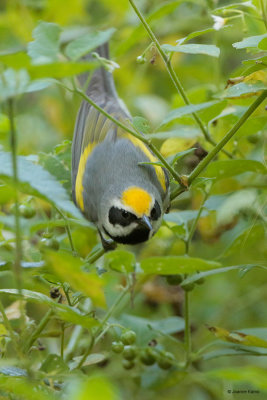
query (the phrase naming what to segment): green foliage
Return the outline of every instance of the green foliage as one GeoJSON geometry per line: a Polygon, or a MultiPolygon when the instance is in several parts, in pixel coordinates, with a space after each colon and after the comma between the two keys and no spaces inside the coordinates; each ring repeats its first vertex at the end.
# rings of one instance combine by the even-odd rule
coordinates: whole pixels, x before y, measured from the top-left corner
{"type": "Polygon", "coordinates": [[[19,3],[6,1],[0,7],[0,350],[0,399],[24,400],[61,400],[180,399],[220,400],[234,395],[235,390],[246,390],[250,399],[265,400],[267,391],[264,364],[267,354],[266,309],[266,162],[264,154],[266,138],[267,40],[266,3],[261,0],[240,2],[200,0],[186,1],[131,0],[127,2],[97,0],[35,1],[26,0],[19,3]],[[170,175],[172,206],[157,234],[144,244],[136,247],[120,247],[104,254],[95,227],[84,219],[71,200],[71,144],[74,122],[81,99],[76,75],[88,73],[88,82],[94,70],[101,65],[114,73],[117,91],[133,115],[132,125],[126,126],[141,136],[161,158],[157,165],[167,164],[170,175]],[[86,55],[110,40],[111,60],[86,55]]]}

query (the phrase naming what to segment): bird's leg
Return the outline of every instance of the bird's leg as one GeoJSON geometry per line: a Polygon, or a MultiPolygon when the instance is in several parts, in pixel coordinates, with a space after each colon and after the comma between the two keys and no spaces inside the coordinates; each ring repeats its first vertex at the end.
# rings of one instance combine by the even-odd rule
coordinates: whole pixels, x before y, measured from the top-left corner
{"type": "Polygon", "coordinates": [[[104,237],[101,231],[98,228],[98,233],[99,233],[102,244],[103,247],[106,252],[111,251],[115,249],[116,249],[117,245],[112,239],[108,239],[104,238],[104,237]]]}

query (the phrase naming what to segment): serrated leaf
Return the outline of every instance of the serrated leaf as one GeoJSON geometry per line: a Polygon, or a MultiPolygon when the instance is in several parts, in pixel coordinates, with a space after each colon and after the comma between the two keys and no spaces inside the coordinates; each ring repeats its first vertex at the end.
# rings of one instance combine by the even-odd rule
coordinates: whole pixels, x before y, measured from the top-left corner
{"type": "Polygon", "coordinates": [[[107,42],[111,37],[115,31],[114,27],[104,31],[92,32],[72,41],[66,46],[65,53],[69,58],[73,60],[77,60],[95,49],[99,46],[107,42]]]}
{"type": "Polygon", "coordinates": [[[214,57],[219,57],[220,53],[220,49],[216,46],[215,45],[195,44],[189,44],[173,46],[168,44],[165,44],[161,46],[165,51],[174,52],[178,52],[192,54],[199,54],[206,55],[214,57]]]}
{"type": "Polygon", "coordinates": [[[105,307],[105,299],[103,289],[103,280],[99,276],[94,273],[86,273],[82,271],[83,262],[76,257],[74,257],[70,254],[62,251],[60,252],[50,252],[52,251],[46,253],[45,257],[48,263],[48,266],[53,273],[64,283],[66,281],[75,289],[90,297],[93,303],[98,306],[105,307]]]}
{"type": "Polygon", "coordinates": [[[134,272],[135,268],[135,263],[136,263],[134,254],[130,252],[123,250],[116,250],[114,251],[109,253],[105,255],[105,262],[106,266],[113,270],[118,271],[116,272],[129,273],[134,272]]]}
{"type": "Polygon", "coordinates": [[[209,331],[215,335],[218,338],[225,341],[245,346],[252,346],[264,348],[267,348],[267,341],[260,338],[256,336],[247,334],[243,332],[241,332],[235,331],[231,332],[223,328],[213,326],[209,326],[211,327],[208,327],[209,331]]]}
{"type": "Polygon", "coordinates": [[[198,104],[192,104],[177,108],[178,109],[173,110],[166,116],[161,124],[161,126],[165,125],[172,121],[185,115],[191,114],[201,110],[206,109],[218,103],[218,101],[208,101],[210,102],[205,102],[198,104]]]}
{"type": "Polygon", "coordinates": [[[150,132],[151,130],[151,128],[148,121],[145,118],[137,116],[133,118],[133,125],[136,130],[140,132],[145,133],[145,134],[150,132]]]}
{"type": "Polygon", "coordinates": [[[34,40],[28,44],[28,53],[32,60],[36,64],[43,64],[55,61],[58,59],[59,47],[60,44],[59,41],[61,29],[57,24],[42,21],[33,31],[33,36],[34,40]]]}
{"type": "Polygon", "coordinates": [[[258,45],[263,39],[267,37],[267,34],[263,34],[263,35],[252,36],[245,38],[241,41],[239,42],[233,43],[233,47],[234,47],[237,49],[250,48],[254,47],[258,47],[258,45]]]}
{"type": "MultiPolygon", "coordinates": [[[[50,298],[42,293],[32,291],[24,289],[21,292],[22,297],[29,301],[36,302],[41,304],[46,305],[52,308],[58,317],[67,322],[83,326],[85,328],[90,329],[94,326],[98,325],[98,321],[95,319],[86,315],[82,315],[80,311],[67,305],[58,303],[54,301],[50,298]]],[[[20,296],[19,290],[14,289],[0,289],[0,293],[12,295],[16,296],[20,296]]]]}
{"type": "Polygon", "coordinates": [[[204,177],[220,179],[228,178],[234,176],[247,172],[252,172],[264,174],[267,172],[266,168],[263,164],[258,161],[252,160],[218,160],[220,161],[215,161],[208,165],[203,175],[204,177]]]}
{"type": "Polygon", "coordinates": [[[183,274],[190,274],[194,273],[198,271],[204,271],[216,268],[220,268],[221,264],[217,262],[197,258],[182,256],[167,256],[165,257],[155,257],[147,258],[141,261],[140,265],[142,270],[144,274],[168,275],[183,274]]]}
{"type": "MultiPolygon", "coordinates": [[[[58,181],[47,171],[40,166],[29,161],[23,156],[17,157],[19,177],[19,188],[22,192],[40,197],[46,200],[51,204],[66,212],[71,214],[77,218],[81,218],[81,215],[72,202],[70,201],[66,191],[58,181]]],[[[13,177],[11,157],[11,153],[0,152],[0,173],[1,179],[11,178],[13,177]]]]}

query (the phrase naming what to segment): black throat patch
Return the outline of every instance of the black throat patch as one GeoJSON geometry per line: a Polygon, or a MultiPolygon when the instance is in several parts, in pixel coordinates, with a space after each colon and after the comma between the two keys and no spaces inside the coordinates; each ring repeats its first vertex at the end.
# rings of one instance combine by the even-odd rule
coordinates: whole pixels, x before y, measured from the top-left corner
{"type": "Polygon", "coordinates": [[[147,241],[149,237],[150,230],[145,228],[146,227],[136,227],[130,234],[123,236],[113,236],[108,233],[104,227],[104,229],[105,233],[114,240],[114,241],[118,243],[125,244],[133,245],[141,243],[147,241]]]}

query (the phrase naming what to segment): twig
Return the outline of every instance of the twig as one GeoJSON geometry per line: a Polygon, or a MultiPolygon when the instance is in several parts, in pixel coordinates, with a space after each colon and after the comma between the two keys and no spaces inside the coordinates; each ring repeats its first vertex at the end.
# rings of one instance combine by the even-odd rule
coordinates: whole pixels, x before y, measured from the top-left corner
{"type": "MultiPolygon", "coordinates": [[[[169,74],[174,85],[177,91],[183,99],[186,105],[191,105],[191,104],[181,83],[177,75],[173,69],[170,59],[162,48],[158,40],[148,24],[145,19],[141,12],[136,5],[133,0],[129,0],[130,3],[140,20],[148,34],[150,38],[156,47],[164,62],[168,73],[169,74]]],[[[201,120],[195,112],[191,112],[193,117],[200,128],[206,140],[214,146],[216,146],[216,142],[212,139],[208,131],[201,120]]],[[[228,157],[233,158],[233,156],[229,152],[223,151],[228,157]]]]}

